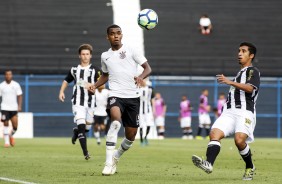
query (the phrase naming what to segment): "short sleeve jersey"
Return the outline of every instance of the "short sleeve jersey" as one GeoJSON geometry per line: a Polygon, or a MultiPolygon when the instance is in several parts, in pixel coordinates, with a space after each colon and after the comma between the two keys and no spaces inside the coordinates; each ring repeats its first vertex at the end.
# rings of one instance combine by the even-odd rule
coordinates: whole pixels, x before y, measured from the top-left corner
{"type": "Polygon", "coordinates": [[[0,96],[2,96],[1,110],[12,111],[18,111],[18,107],[17,96],[22,95],[22,90],[18,82],[12,80],[9,84],[5,81],[3,81],[0,85],[0,96]]]}
{"type": "Polygon", "coordinates": [[[109,74],[109,91],[110,89],[109,97],[130,98],[136,98],[140,96],[139,91],[135,83],[134,77],[137,76],[137,65],[141,65],[147,61],[147,60],[141,53],[134,49],[125,45],[124,45],[118,50],[114,51],[110,48],[107,52],[102,53],[101,58],[102,71],[109,74]]]}

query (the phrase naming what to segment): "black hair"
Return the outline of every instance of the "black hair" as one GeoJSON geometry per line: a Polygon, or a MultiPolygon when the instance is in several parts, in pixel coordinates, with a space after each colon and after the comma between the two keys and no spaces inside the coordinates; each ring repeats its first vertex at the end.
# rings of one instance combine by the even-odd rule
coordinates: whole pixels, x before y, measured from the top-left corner
{"type": "Polygon", "coordinates": [[[254,54],[254,56],[252,60],[254,60],[254,59],[256,55],[257,50],[254,44],[247,42],[243,42],[240,44],[240,48],[242,46],[247,46],[250,53],[250,54],[254,54]]]}
{"type": "Polygon", "coordinates": [[[114,24],[110,25],[107,29],[107,33],[108,35],[111,28],[120,28],[121,30],[120,26],[116,25],[117,24],[114,24]]]}

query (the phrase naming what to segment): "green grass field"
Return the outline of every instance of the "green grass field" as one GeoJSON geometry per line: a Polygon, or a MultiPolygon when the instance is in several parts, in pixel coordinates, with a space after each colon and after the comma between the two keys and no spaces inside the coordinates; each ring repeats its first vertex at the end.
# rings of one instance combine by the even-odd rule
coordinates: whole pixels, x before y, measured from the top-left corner
{"type": "MultiPolygon", "coordinates": [[[[161,141],[155,140],[150,141],[150,145],[146,147],[141,147],[137,139],[132,148],[124,154],[119,163],[118,168],[118,173],[113,176],[102,176],[101,172],[103,168],[105,160],[105,145],[98,146],[94,139],[89,139],[88,142],[89,151],[93,157],[88,161],[84,160],[79,144],[72,145],[69,138],[37,138],[33,139],[17,139],[15,148],[0,148],[0,178],[2,177],[24,181],[44,184],[55,183],[66,183],[85,184],[89,183],[98,184],[105,184],[109,183],[118,184],[134,184],[145,183],[152,184],[169,183],[212,184],[243,183],[282,183],[281,168],[282,170],[282,144],[281,140],[275,139],[256,139],[256,142],[250,145],[253,153],[253,159],[257,169],[256,174],[253,181],[241,181],[244,169],[244,164],[234,144],[233,139],[226,139],[222,141],[222,146],[221,151],[215,163],[213,173],[208,175],[194,166],[190,159],[193,154],[204,156],[208,140],[196,140],[166,139],[161,141]]],[[[11,182],[0,180],[0,183],[11,183],[11,182]]],[[[0,143],[3,144],[3,138],[0,143]]]]}

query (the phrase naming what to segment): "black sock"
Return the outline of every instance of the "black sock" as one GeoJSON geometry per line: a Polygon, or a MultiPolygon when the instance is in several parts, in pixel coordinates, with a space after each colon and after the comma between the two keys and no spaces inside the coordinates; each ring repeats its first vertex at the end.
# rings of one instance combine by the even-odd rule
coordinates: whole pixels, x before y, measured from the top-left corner
{"type": "Polygon", "coordinates": [[[218,154],[219,154],[220,150],[220,142],[216,141],[210,141],[210,143],[208,145],[207,151],[206,153],[207,161],[213,165],[218,154]]]}
{"type": "Polygon", "coordinates": [[[197,136],[201,136],[202,127],[201,129],[199,126],[197,136]]]}
{"type": "Polygon", "coordinates": [[[16,133],[17,129],[18,128],[13,128],[12,132],[12,136],[13,135],[16,133]]]}
{"type": "Polygon", "coordinates": [[[140,128],[140,140],[142,144],[143,141],[143,128],[140,128]]]}
{"type": "Polygon", "coordinates": [[[149,134],[150,130],[150,126],[147,126],[146,132],[145,139],[147,139],[147,135],[149,134]]]}
{"type": "Polygon", "coordinates": [[[241,155],[241,152],[240,154],[244,161],[245,161],[246,165],[246,169],[249,168],[253,168],[254,167],[252,161],[251,154],[251,150],[248,148],[250,147],[246,148],[249,149],[247,153],[248,154],[241,155]]]}
{"type": "Polygon", "coordinates": [[[85,124],[81,124],[79,125],[78,126],[78,137],[82,150],[84,155],[87,155],[88,154],[87,147],[87,143],[86,139],[85,130],[86,125],[85,124]]]}
{"type": "Polygon", "coordinates": [[[209,136],[210,130],[210,128],[206,128],[206,135],[209,136]]]}

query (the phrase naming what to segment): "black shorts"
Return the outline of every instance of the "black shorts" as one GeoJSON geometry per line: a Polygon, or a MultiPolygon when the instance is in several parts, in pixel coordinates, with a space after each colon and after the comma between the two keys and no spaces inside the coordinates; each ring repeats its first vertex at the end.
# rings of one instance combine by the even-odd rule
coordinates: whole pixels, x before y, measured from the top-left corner
{"type": "Polygon", "coordinates": [[[122,122],[124,127],[129,127],[138,128],[139,126],[139,114],[140,102],[140,98],[123,98],[113,97],[109,97],[108,100],[108,109],[110,109],[115,106],[117,106],[120,108],[121,114],[122,118],[121,116],[122,122]]]}
{"type": "Polygon", "coordinates": [[[94,115],[94,124],[100,124],[98,125],[105,124],[107,123],[105,123],[107,116],[98,116],[94,115]]]}
{"type": "Polygon", "coordinates": [[[17,115],[18,112],[16,111],[9,111],[1,110],[1,121],[4,121],[2,122],[7,121],[8,121],[13,117],[16,115],[17,115]]]}

